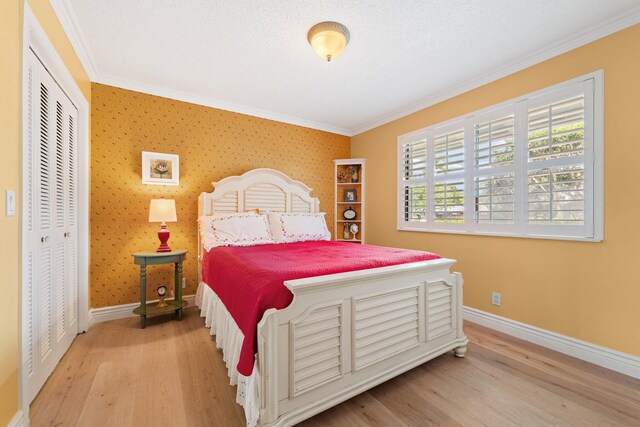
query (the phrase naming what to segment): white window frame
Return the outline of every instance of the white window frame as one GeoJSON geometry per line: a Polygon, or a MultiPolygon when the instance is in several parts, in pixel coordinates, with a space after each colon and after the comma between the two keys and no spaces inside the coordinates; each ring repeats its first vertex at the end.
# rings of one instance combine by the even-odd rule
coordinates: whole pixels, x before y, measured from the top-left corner
{"type": "MultiPolygon", "coordinates": [[[[604,117],[603,70],[598,70],[575,78],[459,117],[399,136],[397,142],[397,230],[463,234],[601,242],[604,236],[604,117]],[[584,165],[585,221],[583,226],[528,224],[528,171],[572,163],[572,158],[528,162],[527,154],[528,140],[528,111],[532,108],[552,102],[564,96],[569,96],[580,93],[585,94],[584,165]],[[463,223],[437,223],[433,220],[434,159],[433,154],[434,136],[464,128],[465,136],[464,192],[465,215],[463,223]],[[509,166],[499,166],[494,168],[476,169],[474,162],[474,124],[503,117],[514,113],[515,138],[514,163],[509,166]],[[476,177],[509,174],[514,173],[514,224],[500,224],[474,223],[474,189],[476,177]],[[427,209],[425,222],[404,221],[404,187],[407,183],[403,178],[403,145],[427,139],[427,174],[423,180],[427,190],[427,209]]],[[[411,184],[421,181],[413,179],[411,184]]]]}

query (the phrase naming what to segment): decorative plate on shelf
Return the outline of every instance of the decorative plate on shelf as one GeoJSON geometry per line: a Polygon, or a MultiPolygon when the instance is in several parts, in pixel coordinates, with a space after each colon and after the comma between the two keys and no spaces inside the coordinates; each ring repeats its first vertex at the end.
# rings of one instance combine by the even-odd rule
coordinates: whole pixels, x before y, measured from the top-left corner
{"type": "Polygon", "coordinates": [[[352,220],[356,218],[356,211],[351,208],[353,207],[350,207],[343,212],[343,217],[347,220],[352,220]]]}

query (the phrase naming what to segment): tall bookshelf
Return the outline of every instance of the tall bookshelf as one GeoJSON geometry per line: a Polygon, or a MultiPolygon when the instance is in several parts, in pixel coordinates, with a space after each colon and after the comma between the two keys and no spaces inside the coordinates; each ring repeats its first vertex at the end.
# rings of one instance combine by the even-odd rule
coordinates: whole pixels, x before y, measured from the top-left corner
{"type": "Polygon", "coordinates": [[[334,240],[341,241],[346,241],[360,244],[365,243],[365,159],[338,159],[334,161],[334,240]],[[349,230],[354,223],[359,228],[355,235],[349,231],[349,239],[345,234],[345,225],[349,230]],[[351,208],[356,214],[354,219],[345,219],[344,212],[351,208]],[[354,195],[355,191],[355,199],[348,199],[349,195],[354,195]]]}

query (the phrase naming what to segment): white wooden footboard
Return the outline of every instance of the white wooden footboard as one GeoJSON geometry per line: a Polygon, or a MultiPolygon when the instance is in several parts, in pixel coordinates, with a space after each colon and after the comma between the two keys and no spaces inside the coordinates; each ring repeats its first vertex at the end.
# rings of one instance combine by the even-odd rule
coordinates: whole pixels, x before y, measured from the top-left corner
{"type": "Polygon", "coordinates": [[[268,310],[259,325],[258,358],[261,381],[260,397],[261,405],[260,425],[293,425],[441,354],[454,349],[456,356],[463,357],[468,341],[462,330],[462,275],[448,271],[455,261],[446,259],[428,261],[284,282],[294,295],[293,303],[284,310],[268,310]]]}

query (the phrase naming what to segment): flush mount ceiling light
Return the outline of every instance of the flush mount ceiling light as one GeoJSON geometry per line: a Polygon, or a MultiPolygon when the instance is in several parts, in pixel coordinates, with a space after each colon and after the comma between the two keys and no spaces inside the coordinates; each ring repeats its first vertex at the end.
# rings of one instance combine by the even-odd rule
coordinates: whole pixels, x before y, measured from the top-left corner
{"type": "Polygon", "coordinates": [[[317,23],[308,31],[308,40],[311,45],[318,55],[329,62],[343,51],[350,39],[350,33],[346,26],[340,23],[331,21],[317,23]]]}

